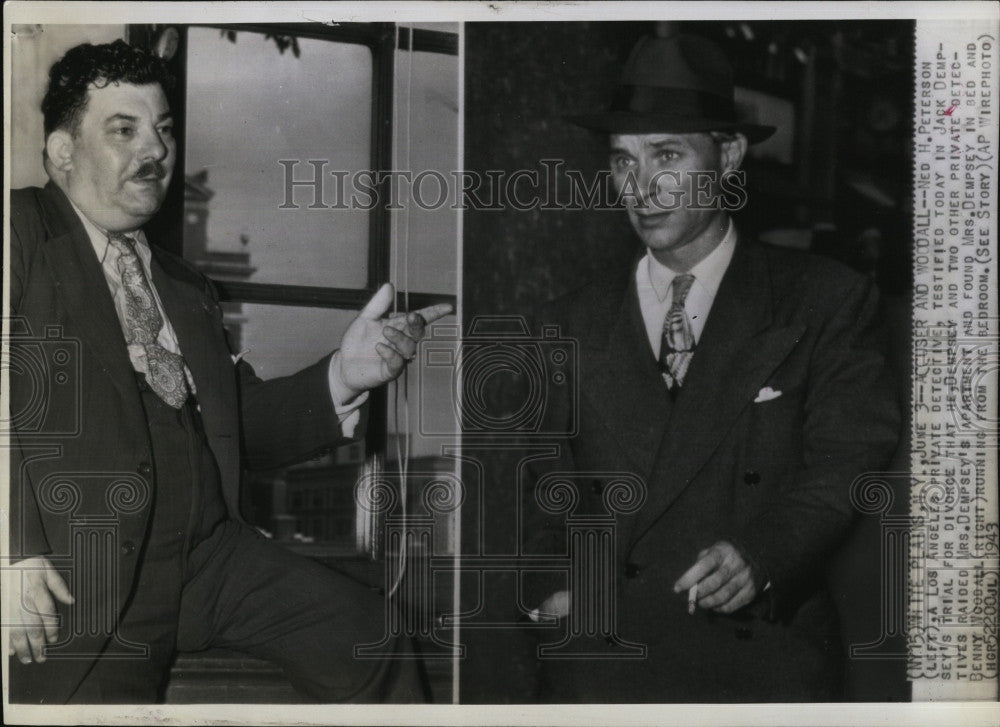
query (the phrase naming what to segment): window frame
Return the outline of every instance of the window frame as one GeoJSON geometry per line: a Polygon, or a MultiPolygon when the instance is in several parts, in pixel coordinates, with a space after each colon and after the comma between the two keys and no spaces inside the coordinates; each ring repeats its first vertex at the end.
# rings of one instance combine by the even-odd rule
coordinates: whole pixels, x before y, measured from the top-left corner
{"type": "MultiPolygon", "coordinates": [[[[235,24],[197,23],[168,26],[177,29],[179,40],[177,51],[168,62],[177,82],[171,100],[178,150],[173,183],[162,209],[153,223],[161,232],[158,236],[170,251],[181,256],[183,239],[184,189],[185,163],[187,60],[187,30],[193,27],[292,36],[317,40],[365,45],[372,54],[372,96],[370,168],[374,171],[393,170],[395,55],[397,50],[423,51],[459,56],[458,33],[401,27],[393,23],[378,23],[239,23],[235,24]]],[[[361,288],[315,286],[275,283],[212,280],[223,302],[280,305],[359,311],[390,275],[392,222],[390,190],[391,179],[387,177],[376,186],[378,204],[370,211],[366,286],[361,288]]],[[[365,458],[375,454],[385,455],[388,439],[388,396],[385,386],[371,392],[368,425],[365,436],[365,458]]],[[[397,302],[401,309],[405,301],[412,310],[436,303],[449,302],[457,311],[457,295],[419,291],[397,292],[397,302]]],[[[125,32],[129,43],[152,48],[167,25],[128,25],[125,32]]]]}
{"type": "MultiPolygon", "coordinates": [[[[370,170],[393,170],[393,111],[395,50],[409,50],[458,55],[458,34],[424,29],[397,28],[394,23],[344,23],[333,25],[309,23],[192,24],[176,26],[180,36],[178,52],[170,62],[177,79],[176,99],[172,103],[176,128],[181,130],[179,144],[183,150],[186,117],[185,100],[187,61],[187,28],[195,27],[269,34],[292,35],[303,38],[364,45],[372,54],[372,97],[370,170]]],[[[378,203],[371,211],[369,225],[367,279],[365,288],[314,286],[258,282],[214,281],[224,301],[332,308],[359,310],[390,275],[392,211],[390,207],[390,179],[384,178],[377,187],[378,203]]],[[[159,222],[164,229],[180,229],[180,215],[183,204],[183,185],[175,184],[176,199],[168,199],[159,222]]],[[[130,42],[151,46],[163,27],[152,25],[136,26],[127,27],[130,42]]],[[[408,293],[410,307],[417,308],[439,302],[457,303],[456,296],[416,291],[408,293]]],[[[185,174],[183,153],[179,153],[174,178],[183,179],[185,174]]],[[[175,243],[179,237],[164,235],[165,239],[175,243]]]]}

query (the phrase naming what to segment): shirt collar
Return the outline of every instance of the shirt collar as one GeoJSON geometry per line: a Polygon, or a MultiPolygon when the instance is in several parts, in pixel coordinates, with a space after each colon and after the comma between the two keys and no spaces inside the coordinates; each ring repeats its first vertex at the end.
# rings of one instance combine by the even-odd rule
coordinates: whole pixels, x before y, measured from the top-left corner
{"type": "MultiPolygon", "coordinates": [[[[714,298],[733,255],[737,236],[735,226],[730,217],[727,230],[723,238],[711,253],[693,267],[688,273],[694,276],[696,282],[700,285],[714,298]]],[[[646,257],[649,284],[661,303],[665,299],[674,278],[679,274],[661,263],[648,251],[646,257]]]]}
{"type": "MultiPolygon", "coordinates": [[[[81,221],[90,240],[99,261],[103,264],[110,248],[109,239],[109,233],[90,219],[73,201],[69,200],[72,207],[81,221]]],[[[135,248],[140,257],[148,263],[150,252],[144,235],[141,229],[124,233],[127,236],[132,238],[138,243],[135,248]]]]}

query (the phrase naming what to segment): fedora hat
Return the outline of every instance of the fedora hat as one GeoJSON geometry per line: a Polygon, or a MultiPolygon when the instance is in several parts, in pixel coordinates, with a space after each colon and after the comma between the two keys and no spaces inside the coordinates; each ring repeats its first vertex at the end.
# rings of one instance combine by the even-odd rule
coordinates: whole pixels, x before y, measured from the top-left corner
{"type": "Polygon", "coordinates": [[[661,133],[687,133],[715,131],[744,133],[750,143],[762,141],[774,134],[776,127],[739,122],[736,115],[732,67],[722,50],[709,40],[695,35],[679,34],[666,38],[646,36],[639,40],[629,56],[610,108],[604,112],[569,116],[568,120],[579,126],[600,132],[628,134],[661,133]]]}

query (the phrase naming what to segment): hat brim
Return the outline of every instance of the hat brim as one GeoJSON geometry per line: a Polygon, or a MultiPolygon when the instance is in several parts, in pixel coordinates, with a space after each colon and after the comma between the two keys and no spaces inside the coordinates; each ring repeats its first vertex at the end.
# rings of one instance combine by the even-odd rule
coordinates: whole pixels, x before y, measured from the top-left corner
{"type": "Polygon", "coordinates": [[[565,119],[578,126],[595,131],[614,134],[690,133],[715,131],[737,133],[741,133],[747,137],[749,144],[758,143],[772,136],[777,129],[772,126],[661,114],[643,114],[619,111],[610,111],[601,113],[566,116],[565,119]]]}

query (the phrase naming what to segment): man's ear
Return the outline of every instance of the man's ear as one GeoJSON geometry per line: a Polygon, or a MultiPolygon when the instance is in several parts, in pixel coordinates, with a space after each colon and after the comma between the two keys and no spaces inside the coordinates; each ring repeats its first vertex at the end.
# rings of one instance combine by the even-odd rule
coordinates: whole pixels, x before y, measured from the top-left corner
{"type": "Polygon", "coordinates": [[[748,141],[746,136],[741,133],[735,133],[733,137],[722,142],[721,147],[721,159],[724,172],[731,171],[738,169],[741,165],[748,148],[748,141]]]}
{"type": "Polygon", "coordinates": [[[72,170],[73,162],[74,143],[72,135],[68,131],[61,129],[57,129],[49,134],[46,140],[45,148],[47,157],[52,165],[59,171],[66,172],[72,170]]]}

